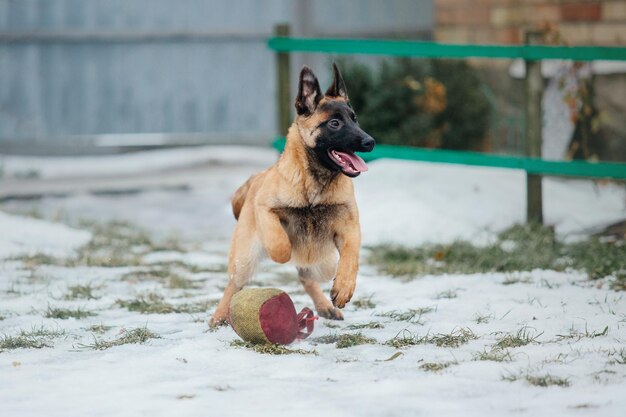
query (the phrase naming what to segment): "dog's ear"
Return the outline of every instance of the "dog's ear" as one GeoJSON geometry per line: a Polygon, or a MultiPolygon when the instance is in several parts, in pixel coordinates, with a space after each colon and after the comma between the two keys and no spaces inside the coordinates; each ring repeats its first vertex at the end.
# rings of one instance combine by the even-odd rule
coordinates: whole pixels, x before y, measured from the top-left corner
{"type": "Polygon", "coordinates": [[[309,67],[305,66],[304,65],[300,73],[298,92],[296,99],[295,105],[298,115],[308,115],[313,113],[322,97],[322,92],[317,78],[309,67]]]}
{"type": "Polygon", "coordinates": [[[331,97],[339,97],[349,101],[346,87],[344,81],[340,72],[336,64],[334,62],[333,65],[334,78],[333,82],[326,92],[326,96],[331,97]]]}

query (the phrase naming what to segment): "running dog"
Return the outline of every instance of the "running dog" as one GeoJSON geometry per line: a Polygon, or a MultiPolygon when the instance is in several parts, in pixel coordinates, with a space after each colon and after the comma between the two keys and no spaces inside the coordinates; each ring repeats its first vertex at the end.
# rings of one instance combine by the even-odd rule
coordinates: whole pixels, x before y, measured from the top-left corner
{"type": "Polygon", "coordinates": [[[266,255],[276,262],[282,264],[292,261],[297,268],[299,279],[312,299],[319,316],[339,320],[344,319],[341,310],[350,300],[355,290],[361,238],[359,220],[352,179],[367,170],[366,163],[354,152],[370,152],[375,146],[375,140],[360,128],[349,100],[345,84],[338,68],[333,63],[334,81],[323,95],[318,80],[310,68],[304,66],[300,73],[298,92],[295,103],[297,115],[288,131],[285,149],[277,163],[268,169],[250,177],[235,193],[232,199],[233,212],[237,222],[230,248],[228,266],[228,284],[210,322],[214,326],[227,321],[230,301],[233,295],[244,287],[254,273],[259,261],[266,255]],[[329,299],[325,297],[319,283],[334,279],[329,299]]]}

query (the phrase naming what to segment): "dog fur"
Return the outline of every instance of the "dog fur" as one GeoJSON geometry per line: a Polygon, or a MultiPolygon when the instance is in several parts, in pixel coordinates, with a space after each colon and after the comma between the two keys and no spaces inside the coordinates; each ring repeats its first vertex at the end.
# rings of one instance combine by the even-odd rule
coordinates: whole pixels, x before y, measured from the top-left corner
{"type": "Polygon", "coordinates": [[[299,278],[320,316],[340,320],[344,318],[340,310],[349,302],[355,290],[361,238],[358,212],[351,178],[360,174],[355,165],[339,166],[330,153],[336,147],[353,155],[354,151],[371,151],[375,141],[360,129],[350,105],[345,85],[338,68],[334,64],[334,81],[323,96],[317,78],[307,66],[300,73],[298,93],[295,104],[297,112],[294,122],[288,131],[285,149],[278,162],[268,169],[250,177],[235,193],[232,199],[233,214],[238,221],[231,242],[228,266],[228,284],[211,320],[212,326],[226,322],[231,298],[238,291],[243,288],[253,275],[260,260],[266,255],[276,262],[281,264],[291,261],[296,265],[299,278]],[[330,294],[331,301],[323,293],[319,284],[335,278],[330,294]]]}

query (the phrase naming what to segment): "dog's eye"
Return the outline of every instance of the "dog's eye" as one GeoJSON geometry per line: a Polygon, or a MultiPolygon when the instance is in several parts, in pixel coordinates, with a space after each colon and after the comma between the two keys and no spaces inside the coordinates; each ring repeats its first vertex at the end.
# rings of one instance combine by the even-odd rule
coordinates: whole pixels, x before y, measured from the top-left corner
{"type": "Polygon", "coordinates": [[[328,126],[332,129],[339,129],[341,126],[341,121],[337,119],[332,119],[328,122],[328,126]]]}

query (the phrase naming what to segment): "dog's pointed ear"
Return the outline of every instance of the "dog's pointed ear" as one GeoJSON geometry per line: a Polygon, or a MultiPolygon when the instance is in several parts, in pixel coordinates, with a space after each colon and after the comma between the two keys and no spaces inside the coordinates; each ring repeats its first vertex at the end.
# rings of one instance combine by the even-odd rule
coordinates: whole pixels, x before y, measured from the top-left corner
{"type": "Polygon", "coordinates": [[[331,97],[339,97],[344,99],[349,100],[346,87],[344,81],[340,72],[336,64],[333,62],[333,69],[334,77],[333,82],[326,92],[326,96],[331,97]]]}
{"type": "Polygon", "coordinates": [[[303,65],[299,78],[299,85],[295,105],[298,115],[308,115],[313,113],[322,97],[321,89],[317,78],[309,67],[303,65]]]}

